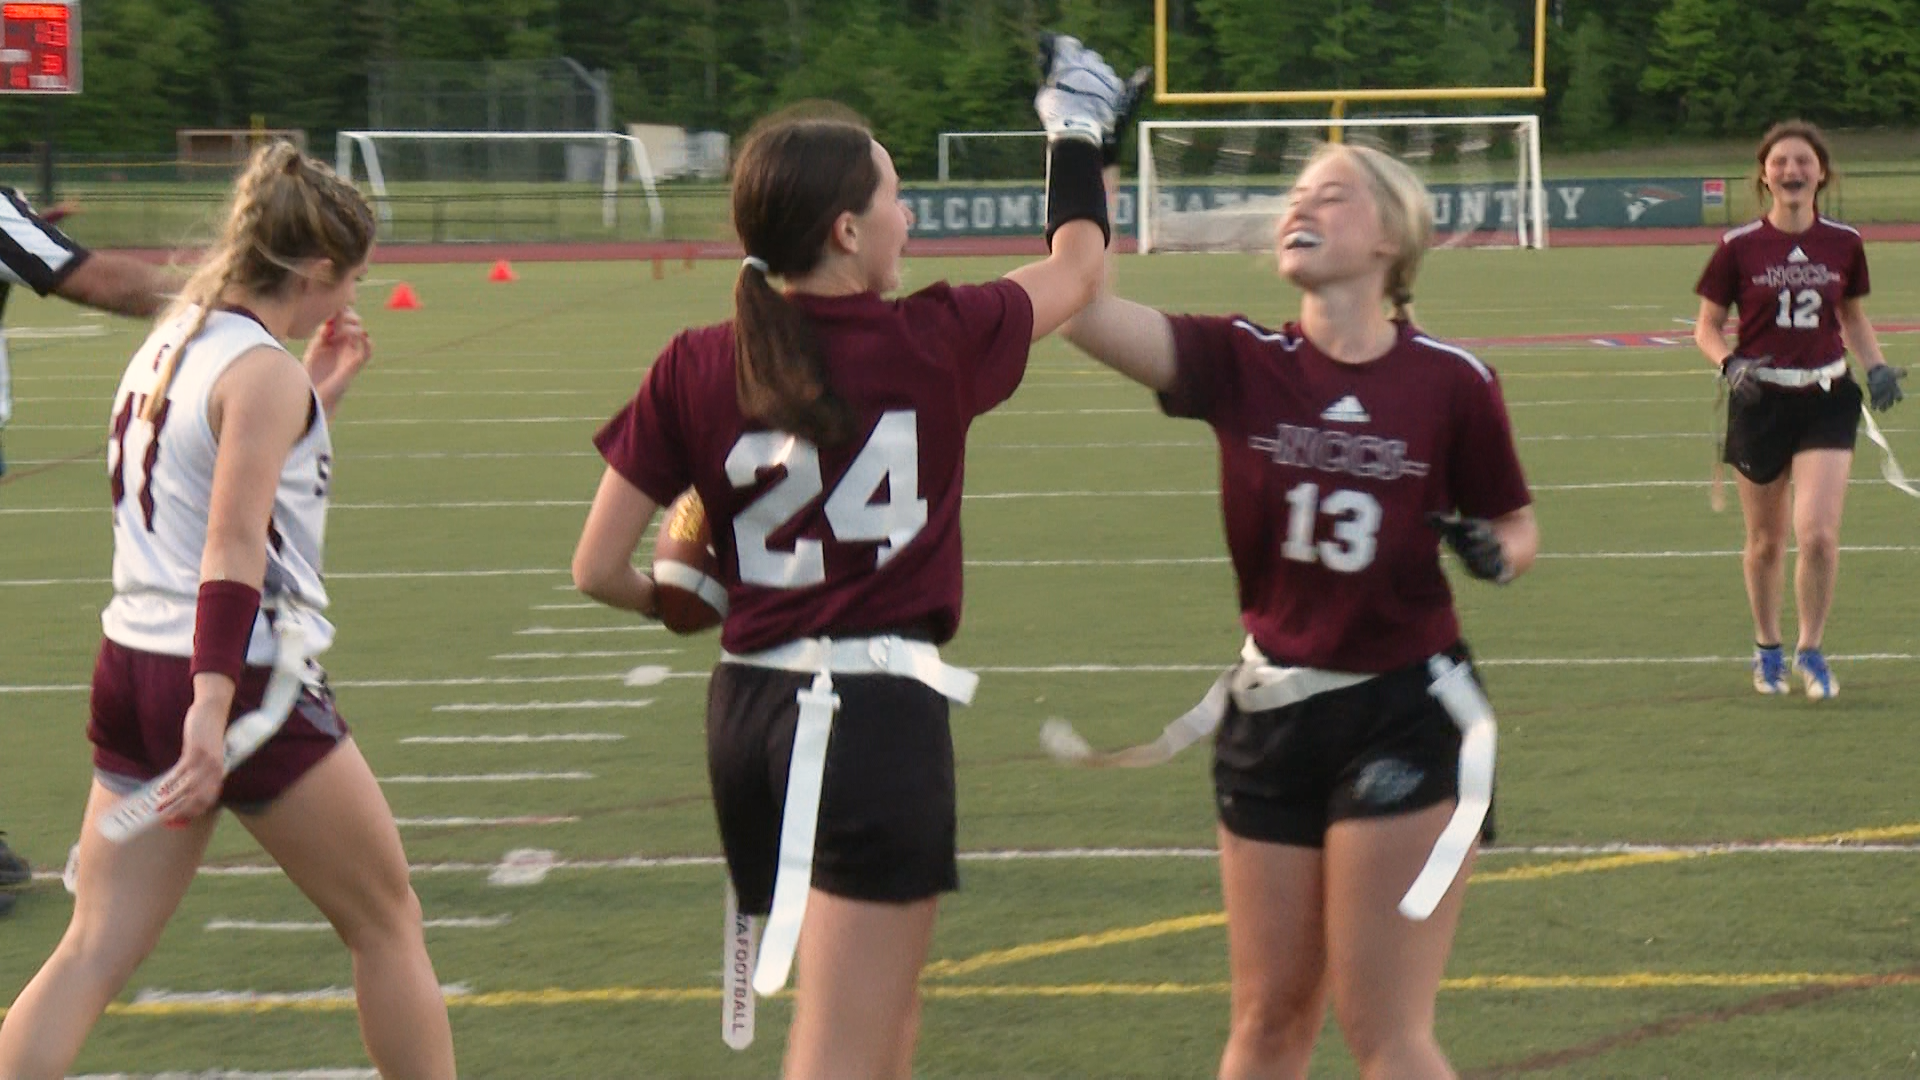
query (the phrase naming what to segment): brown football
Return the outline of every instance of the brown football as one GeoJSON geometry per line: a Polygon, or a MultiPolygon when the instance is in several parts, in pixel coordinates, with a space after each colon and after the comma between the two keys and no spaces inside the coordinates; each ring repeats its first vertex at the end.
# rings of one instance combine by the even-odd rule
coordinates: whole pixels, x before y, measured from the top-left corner
{"type": "Polygon", "coordinates": [[[698,633],[722,624],[727,608],[725,588],[718,579],[719,567],[712,545],[707,517],[697,492],[690,489],[673,501],[656,535],[653,552],[653,574],[659,619],[669,630],[682,634],[698,633]]]}

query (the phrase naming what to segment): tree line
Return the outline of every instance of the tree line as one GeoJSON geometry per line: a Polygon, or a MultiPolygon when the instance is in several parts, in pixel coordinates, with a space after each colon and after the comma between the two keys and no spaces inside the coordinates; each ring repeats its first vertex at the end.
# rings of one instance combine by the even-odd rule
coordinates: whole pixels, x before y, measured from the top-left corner
{"type": "MultiPolygon", "coordinates": [[[[66,151],[164,152],[178,128],[244,126],[258,113],[270,126],[304,128],[319,147],[337,130],[367,124],[369,70],[376,62],[567,58],[609,74],[616,122],[655,122],[739,134],[770,109],[804,98],[834,98],[867,115],[907,176],[929,174],[938,131],[1032,127],[1033,39],[1043,27],[1077,33],[1126,72],[1152,58],[1152,0],[302,0],[86,0],[83,31],[84,94],[70,99],[0,98],[4,150],[18,151],[49,136],[66,151]]],[[[1753,136],[1773,120],[1795,115],[1838,127],[1908,123],[1920,114],[1920,0],[1549,0],[1546,100],[1394,106],[1392,112],[1540,111],[1550,144],[1595,148],[1675,134],[1753,136]]],[[[1533,0],[1168,0],[1173,90],[1248,90],[1525,84],[1531,81],[1533,0]]],[[[1324,115],[1325,108],[1223,107],[1173,109],[1148,104],[1148,116],[1324,115]]]]}

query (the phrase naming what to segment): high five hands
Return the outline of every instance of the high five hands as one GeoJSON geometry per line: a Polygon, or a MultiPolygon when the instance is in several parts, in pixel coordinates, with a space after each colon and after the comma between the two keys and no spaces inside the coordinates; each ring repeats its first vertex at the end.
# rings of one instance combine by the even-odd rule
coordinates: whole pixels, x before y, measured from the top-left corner
{"type": "Polygon", "coordinates": [[[1105,162],[1110,165],[1117,163],[1121,137],[1137,108],[1153,70],[1143,66],[1124,82],[1101,56],[1072,36],[1049,33],[1042,35],[1039,44],[1041,86],[1035,100],[1036,111],[1050,139],[1081,138],[1101,146],[1105,162]]]}

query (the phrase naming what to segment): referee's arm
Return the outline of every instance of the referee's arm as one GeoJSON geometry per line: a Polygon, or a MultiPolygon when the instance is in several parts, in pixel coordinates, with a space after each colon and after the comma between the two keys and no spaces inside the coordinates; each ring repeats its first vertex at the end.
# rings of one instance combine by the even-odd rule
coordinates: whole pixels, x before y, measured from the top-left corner
{"type": "Polygon", "coordinates": [[[14,189],[0,188],[0,279],[20,284],[43,296],[53,294],[73,302],[127,316],[151,317],[164,306],[174,285],[160,268],[126,256],[92,253],[40,217],[14,189]]]}

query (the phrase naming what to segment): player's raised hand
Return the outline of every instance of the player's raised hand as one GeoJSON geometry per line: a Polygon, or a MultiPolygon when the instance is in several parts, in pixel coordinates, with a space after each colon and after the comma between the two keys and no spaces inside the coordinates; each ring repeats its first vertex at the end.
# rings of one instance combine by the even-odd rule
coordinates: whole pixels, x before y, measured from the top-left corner
{"type": "Polygon", "coordinates": [[[1512,576],[1504,549],[1489,522],[1483,519],[1429,512],[1426,519],[1428,525],[1439,533],[1448,546],[1452,548],[1472,575],[1477,578],[1504,585],[1512,576]]]}
{"type": "Polygon", "coordinates": [[[1048,33],[1040,38],[1041,85],[1035,99],[1036,111],[1050,139],[1079,138],[1105,148],[1111,141],[1117,150],[1116,132],[1125,114],[1130,113],[1139,95],[1139,87],[1120,79],[1103,57],[1071,36],[1048,33]]]}
{"type": "Polygon", "coordinates": [[[373,350],[370,336],[364,324],[352,308],[345,308],[324,324],[308,343],[304,361],[315,384],[320,385],[338,376],[355,374],[371,358],[373,350]]]}

